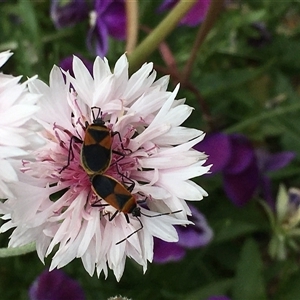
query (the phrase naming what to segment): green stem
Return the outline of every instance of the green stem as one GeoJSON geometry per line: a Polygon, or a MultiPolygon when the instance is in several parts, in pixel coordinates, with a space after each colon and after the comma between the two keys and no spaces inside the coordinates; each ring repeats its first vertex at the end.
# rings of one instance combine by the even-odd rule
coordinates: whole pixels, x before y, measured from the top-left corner
{"type": "Polygon", "coordinates": [[[254,116],[243,121],[237,124],[232,126],[225,130],[226,133],[231,133],[238,132],[242,130],[247,127],[262,121],[272,118],[287,114],[288,113],[295,112],[299,110],[300,108],[300,103],[296,103],[291,105],[277,108],[271,111],[264,112],[258,116],[254,116]]]}
{"type": "Polygon", "coordinates": [[[130,73],[132,73],[138,69],[145,61],[150,54],[156,50],[158,46],[166,37],[177,25],[178,23],[195,3],[195,2],[199,0],[191,0],[187,1],[185,0],[181,0],[176,6],[165,18],[138,46],[128,57],[129,63],[130,73]]]}
{"type": "Polygon", "coordinates": [[[36,247],[35,243],[30,243],[28,244],[23,246],[12,248],[0,248],[0,258],[10,257],[15,256],[17,256],[25,254],[32,252],[36,250],[36,247]]]}
{"type": "Polygon", "coordinates": [[[129,55],[135,49],[138,37],[138,5],[137,0],[132,0],[130,1],[126,1],[126,10],[127,26],[126,35],[127,33],[126,42],[126,51],[129,55]]]}

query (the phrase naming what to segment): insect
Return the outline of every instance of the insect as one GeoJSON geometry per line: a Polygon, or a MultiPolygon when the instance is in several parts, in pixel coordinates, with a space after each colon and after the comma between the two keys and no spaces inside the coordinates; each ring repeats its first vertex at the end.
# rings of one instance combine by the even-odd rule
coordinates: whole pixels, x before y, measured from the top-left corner
{"type": "Polygon", "coordinates": [[[142,215],[149,217],[156,217],[181,212],[182,210],[154,215],[150,216],[145,214],[141,212],[141,208],[137,206],[138,201],[135,198],[131,193],[135,185],[133,181],[128,178],[131,182],[130,186],[126,187],[116,179],[108,175],[102,175],[94,175],[91,180],[92,185],[92,189],[96,195],[107,202],[107,204],[94,204],[91,206],[105,206],[109,205],[113,206],[116,210],[111,217],[109,215],[109,221],[111,221],[115,218],[117,214],[122,212],[126,219],[127,223],[130,223],[128,214],[132,214],[140,223],[140,228],[139,228],[120,241],[115,244],[117,245],[123,242],[142,229],[143,225],[139,217],[142,215]]]}
{"type": "Polygon", "coordinates": [[[73,148],[72,147],[73,143],[81,143],[82,145],[80,155],[81,165],[88,175],[91,176],[97,174],[101,174],[105,172],[109,167],[111,163],[112,157],[112,153],[118,154],[120,156],[116,162],[125,157],[125,155],[121,152],[112,149],[113,137],[117,134],[121,143],[121,148],[125,151],[130,149],[124,149],[121,138],[120,133],[116,131],[114,132],[109,129],[105,124],[101,116],[101,109],[97,107],[92,107],[93,123],[89,124],[87,121],[85,124],[85,135],[83,140],[73,135],[70,140],[70,144],[68,156],[68,161],[67,165],[63,167],[60,171],[60,173],[70,165],[70,161],[74,158],[73,148]],[[94,109],[98,109],[98,112],[96,118],[94,113],[94,109]]]}

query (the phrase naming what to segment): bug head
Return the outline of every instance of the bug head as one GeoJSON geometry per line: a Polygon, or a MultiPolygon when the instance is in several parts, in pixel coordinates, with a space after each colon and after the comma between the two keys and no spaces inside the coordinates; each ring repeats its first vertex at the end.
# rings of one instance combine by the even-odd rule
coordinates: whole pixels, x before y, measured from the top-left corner
{"type": "Polygon", "coordinates": [[[141,215],[141,208],[136,206],[131,212],[132,216],[136,217],[140,217],[141,215]]]}

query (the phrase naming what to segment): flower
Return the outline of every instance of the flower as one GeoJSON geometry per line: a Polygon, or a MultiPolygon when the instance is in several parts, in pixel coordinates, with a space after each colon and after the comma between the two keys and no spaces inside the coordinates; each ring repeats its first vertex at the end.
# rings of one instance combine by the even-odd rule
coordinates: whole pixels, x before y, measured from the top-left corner
{"type": "Polygon", "coordinates": [[[288,151],[272,154],[263,149],[254,149],[248,139],[244,136],[240,134],[234,134],[228,135],[221,133],[214,133],[207,136],[203,142],[194,147],[200,151],[203,151],[209,155],[208,163],[212,164],[211,173],[215,174],[222,171],[223,179],[223,183],[225,192],[231,201],[237,206],[241,206],[247,203],[254,195],[260,189],[264,197],[270,206],[274,206],[274,202],[271,191],[271,181],[266,172],[278,170],[286,166],[295,157],[294,153],[288,151]]]}
{"type": "Polygon", "coordinates": [[[155,238],[154,243],[154,256],[153,260],[157,263],[164,263],[172,261],[177,261],[182,259],[185,255],[186,249],[192,249],[205,246],[210,242],[213,236],[213,231],[209,226],[204,216],[193,206],[189,205],[192,212],[192,217],[188,218],[196,225],[187,227],[176,226],[176,228],[179,238],[178,242],[174,243],[168,243],[161,240],[155,238]]]}
{"type": "Polygon", "coordinates": [[[262,192],[263,197],[270,206],[270,207],[274,208],[275,202],[274,198],[272,194],[271,183],[271,179],[267,176],[268,172],[276,171],[281,169],[288,165],[295,157],[297,155],[291,151],[284,151],[277,153],[272,154],[264,149],[260,148],[255,150],[255,154],[257,159],[258,168],[260,172],[260,188],[262,192]]]}
{"type": "Polygon", "coordinates": [[[124,40],[126,35],[126,17],[124,0],[94,0],[93,7],[92,11],[84,0],[73,0],[68,2],[67,4],[61,5],[59,0],[52,0],[51,9],[51,17],[57,29],[64,27],[71,26],[85,20],[90,19],[90,28],[88,32],[86,41],[88,49],[94,54],[104,57],[108,50],[109,37],[119,40],[124,40]]]}
{"type": "Polygon", "coordinates": [[[83,290],[77,282],[66,275],[63,271],[59,270],[54,270],[50,272],[46,270],[41,274],[40,274],[30,287],[29,292],[29,296],[30,300],[63,300],[67,299],[78,300],[84,300],[85,298],[83,290]]]}
{"type": "MultiPolygon", "coordinates": [[[[34,125],[31,119],[38,109],[38,108],[35,104],[37,97],[29,94],[26,86],[27,82],[21,84],[19,83],[21,76],[15,77],[11,75],[0,73],[0,171],[0,198],[3,199],[14,196],[13,193],[8,186],[9,183],[18,181],[18,177],[12,163],[13,159],[25,157],[37,144],[37,137],[34,131],[34,125]]],[[[5,51],[0,53],[0,68],[7,61],[12,54],[10,51],[5,51]]]]}
{"type": "MultiPolygon", "coordinates": [[[[69,71],[70,75],[74,76],[73,69],[72,70],[73,60],[73,56],[70,56],[66,57],[60,61],[59,66],[65,71],[69,71]]],[[[92,74],[93,68],[93,63],[87,59],[84,58],[79,55],[78,56],[83,62],[91,74],[92,74]]]]}
{"type": "MultiPolygon", "coordinates": [[[[182,18],[181,23],[181,24],[189,26],[195,26],[202,22],[204,19],[208,10],[210,4],[210,0],[198,0],[195,4],[186,15],[182,18]]],[[[178,0],[164,0],[162,4],[159,6],[158,11],[161,12],[168,10],[174,7],[178,2],[178,0]]]]}
{"type": "MultiPolygon", "coordinates": [[[[98,277],[102,271],[108,276],[108,267],[112,270],[119,281],[125,268],[126,256],[132,258],[146,270],[148,261],[153,261],[153,237],[157,237],[165,241],[174,242],[178,240],[178,235],[173,225],[186,225],[191,223],[186,216],[192,214],[185,200],[200,200],[208,193],[189,179],[207,173],[210,167],[204,167],[206,155],[191,148],[205,137],[202,131],[181,126],[191,113],[193,109],[185,104],[183,99],[175,100],[179,87],[172,92],[167,92],[168,76],[155,81],[156,74],[151,63],[145,64],[129,78],[127,57],[124,55],[117,61],[112,74],[107,61],[97,57],[94,63],[92,76],[79,58],[74,57],[73,62],[74,77],[67,72],[65,81],[59,67],[55,67],[51,70],[49,87],[39,79],[29,85],[31,93],[41,96],[40,104],[41,108],[36,118],[42,127],[45,145],[36,151],[36,161],[23,161],[19,181],[15,188],[17,199],[10,199],[4,203],[6,212],[2,219],[8,220],[1,228],[2,232],[15,227],[10,239],[9,247],[17,247],[34,241],[41,261],[52,252],[56,251],[52,259],[50,270],[63,267],[75,258],[81,258],[85,268],[90,275],[97,271],[98,277]],[[142,215],[137,217],[132,214],[117,213],[111,221],[110,217],[116,212],[116,206],[108,205],[93,192],[90,178],[82,166],[80,156],[81,145],[80,140],[84,139],[86,132],[86,122],[91,124],[99,116],[111,132],[119,132],[113,138],[111,163],[104,175],[113,178],[128,188],[130,183],[134,183],[131,203],[136,204],[142,215]],[[177,212],[169,215],[164,214],[170,212],[177,212]],[[128,223],[124,215],[128,215],[128,223]]],[[[105,198],[110,204],[114,203],[109,199],[105,198]]]]}
{"type": "Polygon", "coordinates": [[[62,4],[60,0],[52,0],[51,7],[51,17],[57,29],[58,28],[62,28],[67,26],[71,26],[87,18],[89,10],[86,1],[82,0],[70,0],[66,2],[66,1],[62,4]]]}
{"type": "Polygon", "coordinates": [[[215,296],[211,296],[205,300],[230,300],[230,298],[226,296],[222,295],[213,295],[215,296]]]}
{"type": "Polygon", "coordinates": [[[272,258],[276,258],[279,260],[285,260],[287,257],[288,251],[290,248],[296,251],[299,251],[299,237],[300,233],[299,229],[300,219],[300,189],[296,188],[291,188],[287,191],[285,187],[281,184],[277,197],[276,206],[276,210],[272,211],[269,206],[263,205],[269,217],[270,222],[273,232],[271,240],[269,244],[269,253],[272,258]]]}
{"type": "Polygon", "coordinates": [[[101,57],[105,56],[108,50],[108,42],[109,36],[119,40],[124,40],[126,32],[126,20],[125,5],[124,0],[116,0],[112,1],[108,0],[95,0],[94,10],[90,14],[90,21],[91,27],[88,33],[87,42],[88,47],[91,52],[101,57]]]}

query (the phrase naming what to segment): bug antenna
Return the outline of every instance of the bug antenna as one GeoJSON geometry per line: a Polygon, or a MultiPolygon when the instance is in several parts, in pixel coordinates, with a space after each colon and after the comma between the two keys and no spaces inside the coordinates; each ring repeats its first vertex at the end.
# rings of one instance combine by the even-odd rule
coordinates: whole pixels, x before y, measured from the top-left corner
{"type": "Polygon", "coordinates": [[[142,215],[150,218],[155,217],[157,217],[167,215],[178,213],[183,211],[182,210],[178,210],[176,211],[171,212],[156,214],[158,215],[148,215],[141,212],[139,213],[142,215]]]}
{"type": "Polygon", "coordinates": [[[139,228],[130,234],[125,238],[115,244],[117,245],[125,241],[133,235],[139,231],[143,229],[143,225],[139,217],[136,217],[136,218],[139,222],[141,226],[139,227],[141,228],[139,228]]]}
{"type": "Polygon", "coordinates": [[[94,106],[92,108],[91,106],[92,116],[93,116],[93,120],[95,120],[99,118],[102,118],[102,112],[100,107],[94,106]],[[96,116],[95,118],[94,109],[97,109],[98,111],[96,116]]]}

